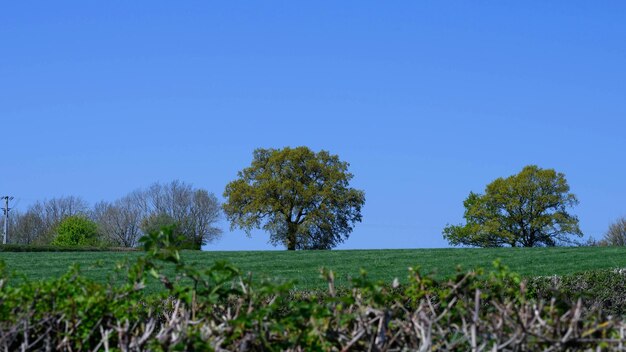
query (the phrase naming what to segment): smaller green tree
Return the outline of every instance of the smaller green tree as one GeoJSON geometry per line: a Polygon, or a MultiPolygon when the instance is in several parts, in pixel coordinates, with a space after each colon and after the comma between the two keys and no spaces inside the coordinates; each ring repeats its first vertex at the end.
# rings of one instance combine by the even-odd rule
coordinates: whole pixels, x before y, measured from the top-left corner
{"type": "Polygon", "coordinates": [[[65,218],[55,227],[55,236],[52,242],[52,245],[63,246],[95,246],[100,244],[100,240],[98,231],[98,227],[96,223],[81,215],[73,215],[65,218]]]}
{"type": "Polygon", "coordinates": [[[579,203],[576,197],[571,192],[564,175],[552,169],[542,169],[535,165],[525,166],[521,173],[505,178],[499,178],[487,185],[484,195],[471,192],[464,202],[466,225],[448,225],[443,231],[443,236],[453,245],[465,245],[481,247],[493,247],[510,246],[514,247],[553,246],[563,243],[571,243],[569,236],[582,236],[577,217],[568,213],[566,209],[579,203]]]}

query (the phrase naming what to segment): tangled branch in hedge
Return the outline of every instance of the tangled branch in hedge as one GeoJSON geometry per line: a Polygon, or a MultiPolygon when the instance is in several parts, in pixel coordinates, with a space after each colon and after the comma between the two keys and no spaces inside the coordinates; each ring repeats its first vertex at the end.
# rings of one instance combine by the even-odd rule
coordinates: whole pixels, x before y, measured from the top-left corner
{"type": "Polygon", "coordinates": [[[390,285],[370,280],[365,273],[354,279],[350,289],[336,289],[332,272],[323,269],[322,274],[330,286],[327,291],[314,293],[294,292],[291,283],[265,282],[253,285],[251,277],[221,261],[204,270],[187,265],[172,245],[167,232],[147,236],[143,243],[148,254],[125,268],[126,283],[122,284],[100,284],[82,277],[78,268],[74,268],[61,278],[44,282],[25,282],[13,285],[4,270],[0,278],[0,350],[58,350],[67,351],[98,350],[106,351],[183,350],[253,351],[264,350],[394,351],[406,349],[423,351],[438,350],[466,351],[521,350],[563,351],[602,348],[624,351],[624,334],[626,323],[589,307],[580,299],[572,303],[557,296],[547,300],[532,298],[526,281],[499,264],[489,274],[478,271],[462,273],[447,281],[437,281],[414,270],[410,271],[408,284],[401,286],[396,282],[390,285]],[[145,284],[150,278],[160,280],[166,289],[162,294],[146,294],[145,284]],[[175,266],[177,275],[171,278],[163,274],[164,262],[175,266]]]}

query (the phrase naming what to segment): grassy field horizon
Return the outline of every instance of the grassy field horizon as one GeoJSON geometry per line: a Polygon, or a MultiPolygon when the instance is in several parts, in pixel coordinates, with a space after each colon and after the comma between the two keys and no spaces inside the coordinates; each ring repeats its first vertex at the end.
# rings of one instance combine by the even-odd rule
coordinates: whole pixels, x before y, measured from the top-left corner
{"type": "MultiPolygon", "coordinates": [[[[395,278],[406,282],[409,267],[420,267],[423,273],[431,273],[440,278],[452,276],[459,265],[464,271],[481,267],[489,270],[496,258],[522,276],[541,276],[564,275],[591,270],[619,268],[626,267],[626,247],[553,247],[549,248],[473,248],[347,250],[315,251],[183,251],[182,256],[185,261],[200,268],[207,267],[217,260],[227,260],[246,273],[250,271],[255,279],[271,278],[297,281],[296,289],[324,288],[325,284],[319,277],[320,268],[324,267],[335,271],[338,285],[347,285],[350,277],[358,276],[361,268],[367,271],[369,278],[390,282],[395,278]]],[[[112,273],[116,263],[126,260],[132,261],[143,253],[138,252],[4,252],[0,254],[0,260],[4,261],[9,272],[14,272],[31,280],[39,280],[57,277],[67,272],[70,265],[77,263],[88,277],[103,281],[112,273]]]]}

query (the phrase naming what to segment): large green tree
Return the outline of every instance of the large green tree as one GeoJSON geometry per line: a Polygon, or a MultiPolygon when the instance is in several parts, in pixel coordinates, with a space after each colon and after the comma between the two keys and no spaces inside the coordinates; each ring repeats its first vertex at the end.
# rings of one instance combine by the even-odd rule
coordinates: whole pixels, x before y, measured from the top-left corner
{"type": "Polygon", "coordinates": [[[261,228],[269,232],[271,243],[275,245],[283,244],[288,250],[303,249],[329,249],[346,240],[353,229],[354,224],[362,220],[361,209],[365,201],[364,192],[348,186],[353,175],[347,171],[349,164],[339,160],[338,156],[330,154],[326,151],[314,152],[307,147],[287,148],[280,149],[255,149],[251,166],[238,173],[238,178],[227,185],[224,194],[228,201],[222,206],[232,228],[242,228],[249,234],[252,229],[261,228]]]}
{"type": "Polygon", "coordinates": [[[571,236],[583,237],[578,224],[578,218],[568,213],[567,209],[578,204],[576,196],[569,192],[570,188],[563,174],[551,169],[542,169],[534,165],[523,167],[521,172],[506,178],[499,178],[487,185],[484,194],[471,193],[464,202],[465,212],[466,225],[448,225],[443,232],[443,236],[453,245],[465,245],[483,247],[491,247],[510,246],[514,247],[553,246],[564,243],[571,243],[571,236]]]}

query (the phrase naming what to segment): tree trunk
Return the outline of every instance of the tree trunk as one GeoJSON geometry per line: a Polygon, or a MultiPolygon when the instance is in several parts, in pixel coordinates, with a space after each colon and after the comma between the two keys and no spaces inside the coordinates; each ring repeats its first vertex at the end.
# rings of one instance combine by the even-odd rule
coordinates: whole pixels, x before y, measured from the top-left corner
{"type": "Polygon", "coordinates": [[[297,229],[297,224],[293,223],[288,223],[287,244],[287,250],[294,250],[296,249],[297,229]]]}

